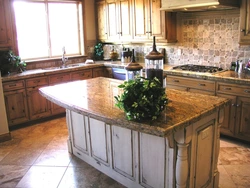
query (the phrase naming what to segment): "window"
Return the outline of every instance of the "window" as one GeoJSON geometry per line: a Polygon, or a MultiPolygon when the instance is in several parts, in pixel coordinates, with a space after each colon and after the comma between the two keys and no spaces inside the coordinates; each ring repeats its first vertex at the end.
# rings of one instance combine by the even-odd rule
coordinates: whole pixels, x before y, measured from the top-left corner
{"type": "Polygon", "coordinates": [[[19,55],[23,59],[27,60],[32,59],[53,58],[61,56],[63,47],[65,47],[67,55],[81,55],[83,51],[83,47],[82,40],[83,42],[82,10],[81,3],[74,1],[66,1],[68,2],[58,1],[50,2],[46,0],[44,1],[15,1],[14,4],[15,17],[16,21],[17,35],[19,55]]]}

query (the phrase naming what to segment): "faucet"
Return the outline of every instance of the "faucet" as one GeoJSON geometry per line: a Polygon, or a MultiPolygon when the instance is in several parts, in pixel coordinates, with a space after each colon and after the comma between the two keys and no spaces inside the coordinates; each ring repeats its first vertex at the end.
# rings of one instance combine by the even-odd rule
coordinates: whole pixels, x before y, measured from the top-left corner
{"type": "Polygon", "coordinates": [[[63,54],[62,55],[62,67],[65,68],[66,66],[66,62],[68,61],[68,57],[65,57],[66,51],[64,46],[62,49],[63,54]]]}

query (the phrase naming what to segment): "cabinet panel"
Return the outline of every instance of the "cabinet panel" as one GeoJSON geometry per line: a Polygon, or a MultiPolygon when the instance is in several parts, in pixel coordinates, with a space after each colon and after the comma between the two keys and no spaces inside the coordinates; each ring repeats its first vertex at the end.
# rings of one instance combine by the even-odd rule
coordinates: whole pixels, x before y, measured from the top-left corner
{"type": "Polygon", "coordinates": [[[107,38],[107,25],[106,8],[106,2],[104,1],[100,1],[96,3],[97,16],[97,20],[98,28],[97,27],[98,33],[98,39],[102,40],[106,40],[107,38]]]}
{"type": "Polygon", "coordinates": [[[22,90],[10,91],[4,92],[4,96],[5,100],[6,110],[9,126],[21,123],[26,122],[29,120],[28,112],[28,108],[26,100],[26,94],[25,89],[20,89],[22,90]]]}
{"type": "Polygon", "coordinates": [[[241,1],[240,16],[240,28],[241,32],[240,35],[240,39],[239,43],[243,45],[249,45],[250,43],[250,1],[248,0],[243,0],[241,1]]]}
{"type": "Polygon", "coordinates": [[[224,120],[221,126],[221,133],[226,135],[233,136],[235,131],[235,126],[236,114],[236,110],[235,106],[237,101],[236,100],[236,96],[221,94],[217,94],[218,97],[221,97],[231,99],[231,101],[229,105],[225,107],[224,114],[224,120]]]}
{"type": "Polygon", "coordinates": [[[217,92],[229,94],[234,94],[240,96],[246,96],[250,97],[250,87],[248,86],[238,85],[222,83],[218,82],[217,85],[217,92]]]}
{"type": "Polygon", "coordinates": [[[10,2],[12,1],[6,0],[0,0],[0,47],[11,47],[12,45],[12,41],[13,37],[12,37],[11,14],[11,9],[10,2]]]}
{"type": "Polygon", "coordinates": [[[165,164],[165,157],[166,159],[165,152],[166,148],[165,147],[165,142],[164,138],[151,135],[142,133],[140,133],[140,157],[141,155],[140,162],[140,172],[141,170],[140,176],[141,174],[140,180],[142,185],[146,187],[164,187],[164,181],[165,177],[164,176],[165,166],[161,164],[165,164]]]}
{"type": "Polygon", "coordinates": [[[72,142],[73,146],[79,150],[84,153],[89,154],[89,150],[87,144],[87,136],[86,125],[84,120],[84,116],[80,114],[76,113],[72,111],[70,111],[71,119],[70,117],[71,122],[72,142]]]}
{"type": "Polygon", "coordinates": [[[135,174],[133,164],[134,164],[133,155],[134,157],[133,150],[133,142],[134,144],[132,130],[127,129],[116,126],[112,126],[112,132],[113,158],[114,170],[123,175],[131,179],[135,179],[135,174]]]}
{"type": "Polygon", "coordinates": [[[48,85],[48,77],[36,77],[38,78],[27,79],[26,82],[26,87],[31,87],[44,86],[48,85]]]}
{"type": "Polygon", "coordinates": [[[39,119],[45,117],[47,117],[51,115],[50,107],[50,103],[46,98],[41,96],[38,89],[39,89],[39,87],[35,87],[33,88],[28,88],[26,89],[27,95],[27,99],[29,110],[30,119],[32,120],[39,119]]]}
{"type": "Polygon", "coordinates": [[[92,69],[85,69],[85,70],[74,72],[71,74],[71,80],[83,80],[92,78],[92,69]]]}
{"type": "Polygon", "coordinates": [[[107,140],[108,139],[107,136],[106,125],[104,122],[91,118],[89,118],[89,128],[88,126],[90,136],[90,140],[91,154],[93,158],[94,158],[101,163],[107,165],[109,164],[108,155],[108,149],[109,151],[107,140]]]}
{"type": "Polygon", "coordinates": [[[214,81],[210,81],[198,79],[185,78],[176,76],[167,76],[167,84],[181,86],[192,88],[198,89],[202,90],[215,91],[215,83],[214,81]]]}
{"type": "Polygon", "coordinates": [[[22,89],[25,87],[25,81],[23,80],[17,80],[19,81],[4,82],[3,85],[3,89],[4,91],[8,91],[22,89]]]}
{"type": "Polygon", "coordinates": [[[107,2],[107,9],[106,7],[107,13],[107,26],[108,40],[114,40],[118,39],[118,33],[119,35],[118,27],[117,22],[118,24],[118,16],[116,15],[117,13],[116,6],[116,2],[114,1],[112,2],[107,2]]]}
{"type": "Polygon", "coordinates": [[[93,78],[98,77],[104,77],[105,76],[104,73],[104,68],[103,67],[101,68],[94,68],[93,71],[93,78]]]}
{"type": "MultiPolygon", "coordinates": [[[[52,75],[49,77],[49,85],[53,85],[63,83],[70,81],[70,73],[64,73],[60,74],[52,75]]],[[[56,114],[65,113],[65,108],[62,107],[54,103],[51,103],[51,111],[52,115],[56,114]]]]}
{"type": "Polygon", "coordinates": [[[148,39],[148,31],[149,33],[147,26],[147,22],[149,17],[147,9],[149,7],[148,0],[133,0],[133,14],[134,23],[133,21],[134,27],[134,38],[137,39],[143,40],[148,39]]]}
{"type": "Polygon", "coordinates": [[[241,137],[245,140],[250,141],[250,98],[242,97],[238,97],[237,106],[237,121],[239,124],[240,125],[236,126],[236,132],[237,136],[241,137]]]}

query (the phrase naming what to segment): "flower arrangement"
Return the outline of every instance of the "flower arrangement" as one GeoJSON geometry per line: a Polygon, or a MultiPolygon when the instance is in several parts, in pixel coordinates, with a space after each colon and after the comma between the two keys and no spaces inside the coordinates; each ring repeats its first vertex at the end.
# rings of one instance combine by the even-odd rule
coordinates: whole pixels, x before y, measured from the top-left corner
{"type": "Polygon", "coordinates": [[[147,79],[143,77],[138,77],[133,80],[126,81],[122,84],[117,87],[124,89],[122,95],[115,96],[115,102],[116,100],[115,106],[116,106],[124,111],[128,120],[132,120],[139,121],[147,119],[154,120],[159,116],[164,109],[168,101],[167,96],[165,90],[160,82],[156,77],[152,79],[147,79]]]}

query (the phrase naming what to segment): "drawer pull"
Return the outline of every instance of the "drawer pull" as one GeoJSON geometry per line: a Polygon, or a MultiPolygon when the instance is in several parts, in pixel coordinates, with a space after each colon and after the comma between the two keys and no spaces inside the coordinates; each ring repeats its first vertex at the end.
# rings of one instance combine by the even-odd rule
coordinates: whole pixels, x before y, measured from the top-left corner
{"type": "Polygon", "coordinates": [[[245,93],[250,93],[250,90],[244,90],[245,93]]]}
{"type": "Polygon", "coordinates": [[[179,82],[179,80],[173,80],[173,82],[179,82]]]}
{"type": "Polygon", "coordinates": [[[199,86],[206,86],[206,84],[199,83],[199,86]]]}
{"type": "Polygon", "coordinates": [[[17,85],[15,84],[10,84],[9,87],[13,87],[17,85]]]}
{"type": "Polygon", "coordinates": [[[223,89],[225,90],[232,90],[232,88],[230,88],[226,87],[226,88],[223,89]]]}

